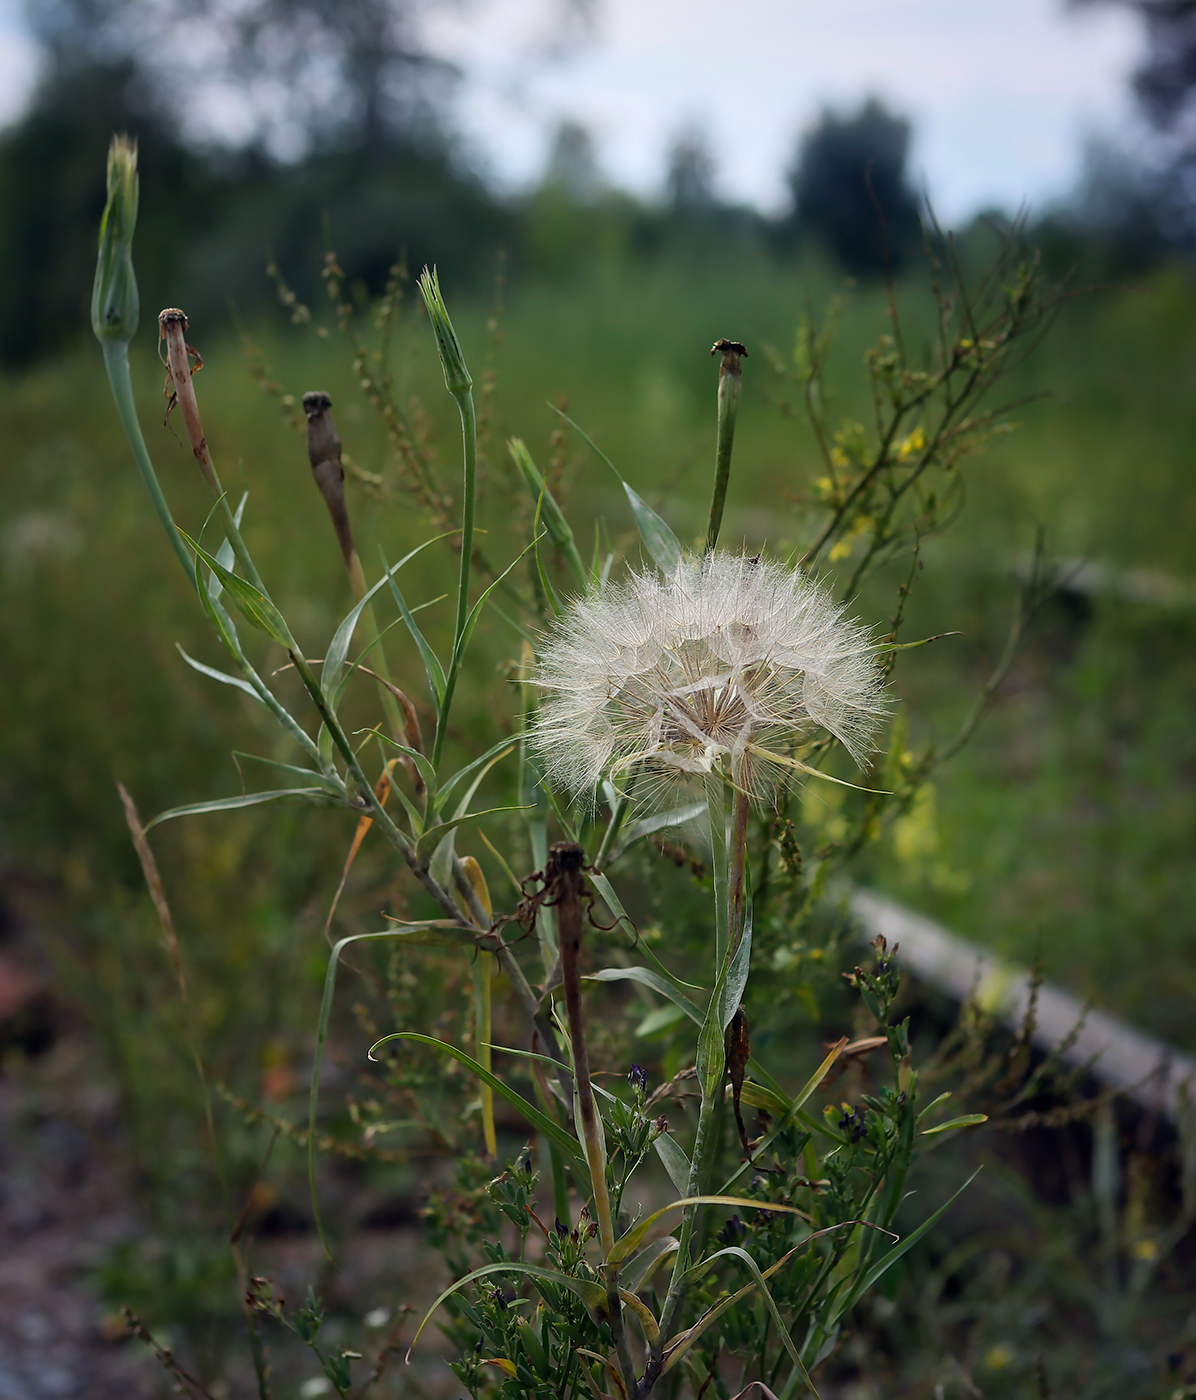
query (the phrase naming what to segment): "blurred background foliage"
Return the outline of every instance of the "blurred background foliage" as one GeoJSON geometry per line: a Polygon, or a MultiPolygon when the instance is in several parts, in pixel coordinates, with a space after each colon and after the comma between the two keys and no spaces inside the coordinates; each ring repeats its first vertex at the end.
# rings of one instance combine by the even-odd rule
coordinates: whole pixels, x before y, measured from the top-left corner
{"type": "MultiPolygon", "coordinates": [[[[505,465],[504,438],[523,435],[576,520],[631,538],[620,498],[546,404],[564,404],[684,536],[701,531],[714,424],[710,341],[731,334],[750,346],[725,539],[783,551],[797,542],[821,466],[790,379],[802,316],[838,322],[829,375],[844,420],[867,420],[863,356],[887,325],[886,264],[916,342],[931,335],[918,197],[907,170],[909,123],[876,100],[825,114],[795,142],[788,209],[775,217],[723,203],[700,129],[681,132],[653,202],[609,186],[584,127],[562,124],[539,183],[517,196],[496,193],[444,115],[455,76],[420,49],[414,7],[388,0],[36,0],[27,10],[45,60],[29,109],[0,135],[0,267],[0,354],[5,409],[0,536],[0,886],[10,930],[54,969],[63,1025],[84,1023],[120,1093],[121,1140],[149,1234],[110,1254],[101,1284],[218,1350],[229,1322],[223,1247],[196,1252],[197,1227],[219,1213],[173,987],[113,786],[124,781],[144,813],[237,790],[233,751],[254,746],[256,718],[234,693],[195,676],[173,648],[215,660],[134,478],[86,323],[108,139],[123,129],[141,146],[142,199],[136,249],[145,321],[132,356],[150,447],[188,529],[207,513],[189,455],[164,425],[152,311],[181,302],[207,366],[198,381],[210,440],[227,480],[251,490],[249,542],[306,646],[326,637],[351,601],[294,424],[303,391],[327,389],[350,461],[351,504],[367,570],[420,540],[429,525],[402,490],[394,443],[361,387],[371,370],[340,331],[321,276],[333,248],[363,327],[395,264],[438,263],[483,401],[482,524],[504,558],[512,512],[531,511],[505,465]],[[219,147],[195,138],[184,97],[200,81],[246,98],[243,139],[219,147]],[[177,39],[211,38],[181,70],[177,39]]],[[[1188,130],[1196,4],[1140,0],[1149,39],[1139,87],[1165,142],[1149,168],[1096,146],[1074,197],[1027,220],[1025,244],[1079,291],[1045,344],[1005,387],[1017,425],[970,471],[965,515],[945,539],[926,543],[906,635],[960,632],[897,668],[914,738],[951,732],[1001,649],[1023,562],[1039,526],[1060,560],[1097,559],[1115,582],[1096,592],[1064,589],[1043,609],[979,737],[923,791],[859,875],[1191,1052],[1195,988],[1196,610],[1190,603],[1196,530],[1196,301],[1188,130]],[[1155,593],[1117,586],[1117,570],[1149,574],[1155,593]]],[[[1135,1241],[1108,1221],[1132,1196],[1090,1184],[1083,1133],[1074,1172],[1046,1204],[1002,1142],[975,1141],[999,1165],[995,1180],[863,1326],[873,1350],[853,1353],[858,1395],[1043,1394],[1033,1358],[1046,1346],[1067,1357],[1064,1394],[1171,1394],[1196,1341],[1179,1305],[1120,1312],[1116,1258],[1135,1241]],[[988,1255],[966,1241],[1008,1229],[988,1255]],[[1096,1285],[1087,1262],[1103,1247],[1108,1267],[1096,1285]]],[[[320,813],[272,811],[172,824],[154,835],[185,945],[200,1036],[213,1075],[246,1103],[297,1120],[326,955],[322,929],[351,834],[320,813]]],[[[845,1028],[836,972],[853,954],[829,923],[822,937],[771,948],[784,991],[777,1031],[816,1044],[845,1028]]],[[[392,369],[414,439],[454,481],[456,430],[420,312],[402,301],[392,369]]],[[[495,681],[465,698],[456,743],[492,742],[515,715],[489,698],[518,658],[518,638],[495,623],[482,642],[495,681]]],[[[419,1167],[342,1165],[330,1185],[350,1232],[386,1194],[413,1199],[419,1167]]],[[[368,842],[341,904],[346,932],[404,905],[403,882],[368,842]]],[[[283,1234],[307,1230],[298,1149],[281,1139],[262,1211],[283,1234]]],[[[638,878],[646,928],[690,907],[689,875],[667,848],[638,878]]],[[[235,1177],[249,1191],[263,1145],[260,1129],[221,1109],[235,1177]]],[[[428,956],[418,976],[448,1027],[467,994],[428,956]]],[[[961,262],[979,270],[1006,219],[997,213],[957,233],[961,262]]],[[[414,992],[380,963],[362,984],[396,1015],[414,992]]],[[[884,623],[897,580],[881,577],[859,601],[861,614],[884,623]]],[[[414,569],[412,592],[432,599],[449,560],[428,554],[414,569]]],[[[834,841],[837,799],[817,792],[809,816],[834,841]]],[[[636,1047],[645,1064],[668,1051],[650,1035],[636,1047]]],[[[347,1048],[363,1037],[344,1012],[347,1048]]]]}

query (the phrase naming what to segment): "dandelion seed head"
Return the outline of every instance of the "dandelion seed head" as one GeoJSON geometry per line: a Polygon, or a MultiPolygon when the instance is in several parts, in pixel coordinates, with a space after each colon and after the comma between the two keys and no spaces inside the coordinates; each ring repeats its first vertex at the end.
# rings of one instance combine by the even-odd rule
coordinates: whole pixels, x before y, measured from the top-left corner
{"type": "Polygon", "coordinates": [[[706,558],[684,560],[670,578],[642,571],[576,601],[553,627],[540,651],[537,678],[545,696],[531,740],[552,784],[575,794],[589,793],[605,778],[624,790],[638,774],[636,797],[720,770],[759,799],[765,799],[783,778],[795,748],[824,732],[839,740],[859,764],[870,750],[888,705],[872,637],[821,585],[799,571],[761,558],[722,552],[706,558]]]}

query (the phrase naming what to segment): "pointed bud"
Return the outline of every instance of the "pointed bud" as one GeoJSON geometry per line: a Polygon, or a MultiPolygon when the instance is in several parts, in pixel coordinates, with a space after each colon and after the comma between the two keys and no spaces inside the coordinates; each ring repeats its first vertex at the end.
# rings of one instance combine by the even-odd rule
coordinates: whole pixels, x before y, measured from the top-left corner
{"type": "Polygon", "coordinates": [[[435,336],[448,390],[455,395],[466,392],[472,388],[472,379],[466,366],[462,351],[442,296],[436,270],[425,268],[417,283],[424,301],[435,336]]]}
{"type": "Polygon", "coordinates": [[[136,331],[139,317],[139,299],[132,259],[132,241],[138,212],[139,190],[136,142],[123,135],[114,137],[109,150],[107,172],[107,200],[100,228],[99,247],[91,310],[93,331],[101,341],[130,341],[136,331]]]}

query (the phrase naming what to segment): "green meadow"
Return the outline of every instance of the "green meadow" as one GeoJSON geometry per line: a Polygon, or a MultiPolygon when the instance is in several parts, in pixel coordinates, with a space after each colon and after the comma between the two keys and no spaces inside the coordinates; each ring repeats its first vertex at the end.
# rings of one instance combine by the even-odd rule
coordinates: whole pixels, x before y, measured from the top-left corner
{"type": "MultiPolygon", "coordinates": [[[[5,382],[0,634],[6,673],[2,752],[5,856],[72,985],[126,1052],[157,1015],[153,942],[113,783],[124,781],[145,813],[240,790],[235,749],[252,748],[259,721],[238,695],[192,672],[170,641],[209,664],[217,660],[144,495],[113,413],[96,346],[83,342],[69,354],[5,382]],[[138,1016],[111,1015],[126,997],[138,1016]]],[[[1196,963],[1191,909],[1196,901],[1196,609],[1128,600],[1114,590],[1095,596],[1061,595],[1043,604],[979,732],[887,834],[860,875],[986,946],[1042,966],[1045,976],[1191,1050],[1196,963]]],[[[548,406],[562,404],[683,537],[702,531],[713,449],[714,338],[731,334],[750,347],[724,540],[786,552],[812,538],[819,457],[801,408],[777,369],[791,363],[798,321],[841,299],[830,377],[844,418],[866,415],[863,353],[887,328],[884,293],[846,284],[819,265],[784,265],[762,256],[641,266],[611,257],[587,275],[512,282],[499,313],[481,301],[453,305],[484,404],[481,524],[486,557],[504,567],[533,504],[506,465],[504,440],[518,434],[558,485],[585,549],[597,526],[629,545],[632,525],[616,480],[548,406]]],[[[926,541],[903,635],[958,634],[901,657],[894,684],[910,702],[910,744],[951,735],[1001,652],[1025,562],[1040,531],[1050,558],[1196,577],[1196,293],[1182,271],[1164,267],[1132,283],[1077,293],[1043,343],[1003,386],[1011,429],[965,465],[966,503],[949,533],[926,541]]],[[[351,464],[351,507],[368,573],[418,542],[428,517],[403,489],[385,428],[360,389],[351,350],[326,307],[313,303],[311,321],[294,324],[284,308],[237,334],[229,322],[189,330],[206,363],[197,381],[212,449],[230,491],[248,490],[247,539],[312,655],[350,602],[346,582],[306,460],[294,404],[308,388],[327,389],[351,464]]],[[[300,1030],[310,1010],[323,894],[340,865],[334,842],[309,840],[327,816],[272,811],[173,823],[156,839],[206,984],[211,1027],[241,1025],[252,1002],[241,980],[252,966],[275,968],[276,1004],[248,1016],[262,1036],[300,1030]]],[[[390,363],[415,436],[427,442],[447,491],[456,489],[456,426],[425,325],[407,298],[390,363]]],[[[165,418],[149,316],[133,349],[134,378],[152,453],[181,523],[198,531],[207,505],[181,430],[165,418]]],[[[433,591],[447,561],[431,552],[408,568],[432,634],[448,617],[433,591]]],[[[913,275],[896,292],[911,353],[931,333],[924,290],[913,275]]],[[[485,648],[496,669],[514,665],[520,640],[495,613],[486,622],[485,648]]],[[[885,623],[897,580],[881,575],[855,603],[865,619],[885,623]]],[[[406,637],[389,637],[392,665],[418,694],[417,663],[406,637]]],[[[461,725],[494,736],[505,717],[466,702],[461,725]]],[[[245,783],[260,787],[267,776],[241,760],[245,783]]],[[[830,826],[835,799],[817,792],[830,826]]]]}

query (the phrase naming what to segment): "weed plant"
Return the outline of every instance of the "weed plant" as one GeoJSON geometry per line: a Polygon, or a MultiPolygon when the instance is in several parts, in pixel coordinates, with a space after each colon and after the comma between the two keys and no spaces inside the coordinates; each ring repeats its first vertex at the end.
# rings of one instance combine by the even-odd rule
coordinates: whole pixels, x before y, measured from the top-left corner
{"type": "MultiPolygon", "coordinates": [[[[703,543],[691,550],[562,408],[559,418],[619,480],[648,566],[620,584],[624,546],[599,525],[591,552],[565,514],[558,462],[543,472],[518,438],[501,454],[491,439],[491,377],[475,388],[434,273],[418,284],[461,429],[461,488],[447,489],[420,401],[397,393],[388,352],[403,280],[396,274],[366,342],[332,255],[325,278],[365,396],[382,418],[400,488],[435,530],[369,584],[347,512],[342,449],[325,392],[303,395],[309,456],[357,602],[312,658],[262,576],[206,440],[183,311],[159,315],[169,399],[212,501],[206,522],[189,533],[177,525],[140,432],[126,353],[139,316],[130,254],[138,195],[134,152],[114,142],[92,313],[119,414],[166,537],[228,659],[224,671],[183,653],[192,669],[243,694],[275,722],[283,746],[241,760],[264,765],[272,785],[169,809],[144,826],[126,793],[127,818],[175,968],[219,1177],[228,1180],[182,958],[147,833],[164,822],[276,803],[341,809],[356,827],[341,887],[366,836],[384,840],[410,876],[388,928],[348,933],[332,946],[318,1027],[305,1141],[314,1214],[328,1249],[318,1205],[321,1075],[341,956],[369,956],[400,1029],[374,1038],[375,1095],[353,1111],[365,1156],[381,1132],[456,1159],[459,1183],[431,1203],[427,1220],[454,1276],[414,1331],[412,1347],[443,1305],[458,1379],[472,1395],[704,1393],[711,1385],[786,1397],[810,1390],[859,1303],[933,1226],[946,1205],[903,1234],[896,1218],[921,1142],[983,1122],[922,1094],[906,1020],[893,1015],[900,980],[882,939],[872,967],[850,973],[866,1034],[777,1079],[759,1053],[793,1019],[784,994],[750,979],[753,961],[779,970],[817,929],[830,882],[912,806],[932,771],[967,742],[1006,673],[1045,579],[1037,557],[1004,652],[951,742],[914,747],[898,719],[883,750],[872,744],[898,654],[924,644],[900,639],[924,537],[944,531],[959,510],[965,462],[1005,425],[1006,408],[991,393],[1046,329],[1059,303],[1011,233],[976,284],[969,284],[949,239],[931,236],[932,306],[927,353],[912,357],[894,298],[887,332],[867,356],[867,412],[857,421],[830,415],[825,382],[829,332],[803,324],[790,382],[805,404],[824,463],[795,561],[719,551],[745,348],[722,340],[715,482],[703,543]],[[498,740],[479,744],[454,729],[459,682],[503,628],[518,656],[493,704],[498,740]],[[892,1080],[854,1102],[806,1107],[838,1059],[886,1050],[892,1080]],[[683,922],[671,916],[644,850],[663,847],[698,880],[701,896],[683,922]],[[845,608],[888,566],[901,577],[884,634],[850,621],[845,608]],[[446,542],[456,551],[455,578],[437,599],[416,601],[405,567],[446,542]],[[469,1015],[411,994],[434,965],[471,986],[469,1015]],[[508,529],[484,538],[477,530],[479,458],[503,491],[508,529]],[[633,1012],[662,1039],[659,1086],[623,1052],[633,1012]],[[531,1136],[500,1171],[497,1099],[531,1136]],[[843,601],[808,572],[847,559],[843,601]],[[387,635],[405,628],[404,671],[391,673],[387,635]],[[658,914],[651,931],[629,913],[620,889],[658,914]],[[826,816],[812,784],[845,793],[826,816]],[[864,765],[860,782],[845,777],[840,750],[864,765]],[[426,696],[412,695],[415,659],[426,674],[426,696]],[[435,630],[423,618],[445,599],[447,616],[435,630]]],[[[362,1376],[353,1347],[324,1340],[320,1301],[291,1308],[253,1268],[244,1208],[232,1228],[232,1251],[260,1395],[269,1395],[269,1323],[296,1333],[340,1396],[379,1381],[392,1343],[362,1376]]],[[[205,1384],[163,1353],[181,1385],[202,1392],[205,1384]]],[[[282,289],[297,322],[311,315],[282,289]]]]}
{"type": "MultiPolygon", "coordinates": [[[[146,535],[142,489],[116,458],[100,381],[79,356],[7,386],[12,449],[6,480],[4,649],[13,675],[4,727],[9,891],[29,900],[119,1074],[150,1239],[116,1250],[102,1274],[107,1293],[177,1335],[181,1357],[198,1376],[229,1375],[228,1302],[238,1291],[227,1241],[210,1224],[220,1209],[172,976],[151,915],[129,892],[139,875],[111,787],[112,762],[144,807],[228,794],[237,776],[222,755],[246,739],[283,761],[250,698],[186,670],[167,639],[215,665],[203,613],[167,580],[169,541],[146,535]]],[[[1190,1033],[1191,956],[1184,937],[1191,838],[1189,616],[1096,599],[1088,617],[1049,603],[976,741],[927,781],[853,866],[979,935],[1183,1041],[1190,1033]]],[[[501,452],[507,430],[524,433],[581,539],[604,512],[621,551],[637,553],[622,488],[539,402],[550,384],[686,541],[705,534],[704,464],[711,452],[700,369],[711,323],[744,334],[751,347],[724,538],[802,544],[819,507],[791,498],[825,473],[804,420],[767,414],[761,390],[791,372],[786,317],[818,270],[735,268],[699,291],[675,269],[607,268],[570,293],[524,285],[500,319],[502,395],[478,393],[483,547],[516,551],[515,512],[529,532],[537,505],[501,452]],[[765,368],[769,335],[783,351],[765,368]]],[[[994,441],[954,531],[923,546],[928,567],[906,609],[913,636],[966,628],[895,672],[915,741],[959,723],[1007,638],[1001,580],[1014,509],[1048,520],[1061,550],[1183,573],[1193,498],[1181,470],[1192,432],[1174,385],[1192,366],[1191,291],[1183,275],[1163,270],[1144,286],[1070,305],[1034,375],[1013,371],[1013,398],[1042,373],[1064,396],[1034,408],[1037,432],[994,441]]],[[[215,1113],[237,1215],[247,1200],[254,1259],[297,1299],[312,1278],[329,1302],[325,1340],[351,1316],[347,1284],[293,1259],[298,1240],[268,1235],[302,1206],[303,1113],[299,1095],[328,956],[319,935],[344,864],[321,810],[279,806],[165,825],[152,838],[178,909],[197,1036],[214,1091],[215,1113]]],[[[883,1394],[947,1392],[1039,1393],[1034,1358],[1046,1348],[1056,1394],[1093,1359],[1091,1313],[1065,1304],[1076,1278],[1098,1285],[1089,1227],[994,1186],[988,1170],[921,1247],[892,1268],[825,1369],[883,1394]],[[942,1243],[988,1221],[981,1199],[1005,1222],[1006,1275],[956,1268],[942,1243]],[[967,1307],[922,1304],[938,1287],[969,1290],[967,1307]],[[995,1286],[1009,1306],[986,1307],[995,1286]],[[899,1342],[903,1370],[886,1369],[899,1342]]],[[[329,353],[341,318],[315,311],[286,338],[264,328],[251,363],[291,389],[299,433],[281,436],[246,376],[204,329],[206,426],[230,478],[249,478],[256,503],[243,529],[293,628],[316,638],[333,635],[347,578],[318,494],[303,481],[301,389],[327,387],[344,437],[360,557],[375,572],[379,542],[396,556],[419,543],[423,520],[395,476],[391,434],[360,391],[351,356],[329,353]]],[[[419,1177],[476,1140],[480,1098],[433,1057],[406,1056],[399,1083],[377,1069],[353,1086],[366,1039],[435,1018],[436,1036],[472,1045],[472,966],[447,951],[385,953],[359,957],[333,1008],[320,1126],[326,1223],[343,1263],[361,1193],[414,1190],[419,1177]],[[438,1094],[441,1107],[409,1130],[414,1090],[438,1094]]],[[[747,986],[753,1053],[791,1087],[822,1057],[812,1020],[834,1039],[853,1013],[832,982],[849,949],[840,920],[815,908],[775,936],[756,918],[757,974],[747,986]]],[[[699,833],[662,831],[625,851],[614,874],[645,947],[688,963],[708,956],[709,860],[699,833]]],[[[685,1067],[675,1004],[617,982],[590,1028],[592,1058],[620,1079],[633,1056],[663,1085],[685,1067]]],[[[514,732],[518,707],[493,668],[520,658],[517,632],[482,626],[445,752],[467,754],[514,732]]],[[[451,465],[453,426],[428,332],[407,298],[393,336],[394,397],[451,465]]],[[[374,929],[380,905],[402,918],[421,913],[373,833],[361,848],[337,912],[340,931],[374,929]]],[[[867,420],[868,397],[849,382],[884,304],[855,288],[828,353],[826,383],[833,412],[867,420]]],[[[813,830],[845,830],[850,791],[812,780],[792,814],[807,867],[813,830]]],[[[901,1229],[951,1194],[970,1171],[964,1147],[931,1158],[901,1229]]],[[[496,1169],[482,1162],[461,1189],[437,1186],[431,1223],[465,1229],[496,1169]]],[[[1180,1332],[1150,1292],[1125,1353],[1165,1357],[1180,1332]]],[[[208,509],[202,479],[169,463],[162,474],[177,518],[199,523],[208,509]]],[[[856,613],[887,618],[901,561],[865,584],[856,613]]],[[[527,1044],[501,977],[493,989],[494,1041],[527,1044]]],[[[416,597],[443,592],[441,556],[430,550],[405,567],[416,597]]],[[[495,1112],[499,1149],[518,1163],[527,1125],[499,1099],[495,1112]]],[[[426,1334],[401,1380],[434,1389],[435,1336],[426,1334]]],[[[922,349],[924,318],[912,289],[899,289],[910,343],[922,349]]],[[[381,703],[357,680],[345,700],[370,725],[381,703]]],[[[151,397],[162,376],[133,346],[133,381],[151,397]]],[[[624,944],[589,930],[596,959],[641,958],[624,944]]],[[[648,1210],[667,1198],[651,1157],[639,1175],[648,1210]]],[[[1110,1393],[1172,1393],[1131,1368],[1110,1393]]],[[[684,1079],[667,1114],[679,1135],[694,1121],[684,1079]]],[[[276,1388],[285,1389],[298,1363],[271,1337],[276,1388]]],[[[463,342],[487,345],[486,313],[464,313],[463,342]]],[[[272,678],[292,709],[305,703],[293,671],[272,678]]],[[[501,822],[486,829],[503,851],[527,849],[501,822]]],[[[447,641],[435,607],[418,615],[438,649],[447,641]]],[[[501,764],[488,779],[497,802],[513,791],[501,764]]],[[[870,1087],[847,1079],[830,1091],[855,1103],[870,1087]]],[[[181,462],[190,452],[158,427],[162,450],[181,462]]],[[[843,584],[853,555],[828,567],[843,584]]],[[[504,877],[476,844],[491,883],[504,877]]],[[[367,310],[350,287],[337,300],[367,310]]],[[[286,659],[265,643],[268,670],[286,659]]]]}

